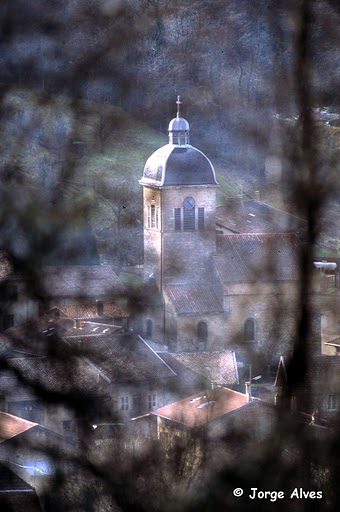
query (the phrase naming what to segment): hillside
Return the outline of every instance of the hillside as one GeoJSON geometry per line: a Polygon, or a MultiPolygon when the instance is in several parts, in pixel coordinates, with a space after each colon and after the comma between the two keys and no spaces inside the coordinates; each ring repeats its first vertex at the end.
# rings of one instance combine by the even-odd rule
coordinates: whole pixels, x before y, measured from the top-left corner
{"type": "MultiPolygon", "coordinates": [[[[142,190],[138,183],[146,160],[159,147],[167,143],[167,134],[161,134],[117,107],[107,104],[83,100],[75,101],[61,95],[49,96],[17,89],[4,97],[5,122],[1,126],[1,149],[2,185],[3,193],[20,190],[32,203],[41,202],[41,209],[45,210],[50,202],[57,203],[53,211],[59,220],[53,219],[52,224],[56,222],[61,230],[67,222],[74,232],[83,221],[89,222],[97,239],[100,253],[105,260],[109,254],[117,253],[118,262],[132,263],[141,260],[142,190]],[[130,257],[126,258],[125,253],[129,253],[130,257]]],[[[223,166],[215,165],[219,184],[218,200],[222,202],[226,198],[235,198],[239,192],[238,186],[226,177],[223,166]]]]}

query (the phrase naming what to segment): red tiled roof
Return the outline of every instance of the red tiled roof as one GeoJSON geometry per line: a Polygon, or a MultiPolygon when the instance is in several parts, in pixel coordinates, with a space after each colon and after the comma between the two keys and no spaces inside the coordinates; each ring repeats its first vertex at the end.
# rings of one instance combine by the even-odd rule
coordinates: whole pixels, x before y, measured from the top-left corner
{"type": "Polygon", "coordinates": [[[201,392],[156,410],[152,412],[152,414],[189,427],[193,428],[202,426],[211,421],[223,416],[244,406],[248,403],[246,395],[227,388],[214,388],[216,389],[201,392]]]}
{"type": "Polygon", "coordinates": [[[0,443],[1,443],[36,426],[37,424],[10,414],[4,412],[0,412],[0,443]]]}
{"type": "Polygon", "coordinates": [[[223,306],[217,295],[212,287],[204,284],[180,284],[178,285],[168,285],[164,287],[165,294],[167,295],[169,300],[175,307],[177,314],[181,315],[196,315],[210,313],[219,313],[223,312],[223,306]]]}
{"type": "Polygon", "coordinates": [[[217,235],[217,254],[214,258],[216,268],[224,283],[233,283],[263,281],[265,282],[295,280],[299,279],[299,250],[301,246],[300,238],[294,234],[244,234],[240,235],[217,235]]]}

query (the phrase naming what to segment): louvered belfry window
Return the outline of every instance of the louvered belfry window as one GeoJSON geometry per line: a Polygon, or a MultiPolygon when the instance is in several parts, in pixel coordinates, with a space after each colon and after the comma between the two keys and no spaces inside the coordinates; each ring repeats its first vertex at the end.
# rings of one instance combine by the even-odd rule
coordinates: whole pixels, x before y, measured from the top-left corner
{"type": "Polygon", "coordinates": [[[195,211],[196,211],[195,207],[191,209],[183,209],[183,230],[186,231],[194,231],[195,229],[195,211]]]}
{"type": "Polygon", "coordinates": [[[174,227],[175,231],[180,231],[181,229],[181,208],[175,208],[174,211],[174,227]]]}
{"type": "Polygon", "coordinates": [[[205,228],[205,214],[203,206],[198,208],[187,209],[183,208],[174,208],[174,231],[195,231],[197,227],[198,231],[203,231],[205,228]]]}
{"type": "Polygon", "coordinates": [[[204,209],[203,207],[199,207],[198,210],[198,219],[197,223],[198,225],[198,229],[199,231],[203,231],[204,229],[204,209]]]}

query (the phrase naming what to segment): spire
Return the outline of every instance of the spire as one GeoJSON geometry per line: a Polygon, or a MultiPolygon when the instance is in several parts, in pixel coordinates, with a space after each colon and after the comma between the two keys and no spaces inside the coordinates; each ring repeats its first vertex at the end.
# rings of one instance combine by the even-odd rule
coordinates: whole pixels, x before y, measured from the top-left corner
{"type": "Polygon", "coordinates": [[[176,100],[177,110],[176,118],[175,118],[170,122],[168,130],[169,134],[169,143],[177,145],[185,145],[189,144],[189,130],[190,132],[189,123],[185,119],[181,117],[180,106],[182,102],[179,95],[178,95],[176,100]]]}
{"type": "Polygon", "coordinates": [[[183,103],[180,101],[180,97],[178,94],[176,103],[177,105],[177,117],[179,120],[180,116],[180,105],[183,103]]]}

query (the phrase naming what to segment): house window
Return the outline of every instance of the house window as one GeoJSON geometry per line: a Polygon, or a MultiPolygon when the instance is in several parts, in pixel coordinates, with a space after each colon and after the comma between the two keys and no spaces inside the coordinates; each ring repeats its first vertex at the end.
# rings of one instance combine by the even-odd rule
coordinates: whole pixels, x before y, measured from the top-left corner
{"type": "Polygon", "coordinates": [[[147,219],[147,224],[148,228],[153,229],[158,229],[159,227],[159,209],[156,205],[152,204],[148,206],[147,219]]]}
{"type": "Polygon", "coordinates": [[[146,337],[151,338],[152,336],[152,331],[153,325],[151,320],[149,320],[151,319],[147,320],[146,325],[146,337]]]}
{"type": "Polygon", "coordinates": [[[183,208],[183,230],[186,231],[194,231],[195,229],[195,207],[194,207],[190,209],[183,208]]]}
{"type": "Polygon", "coordinates": [[[204,351],[202,350],[206,350],[206,347],[208,339],[208,328],[206,323],[204,322],[199,322],[197,326],[197,331],[198,349],[204,351]]]}
{"type": "Polygon", "coordinates": [[[204,208],[200,207],[198,209],[198,229],[199,231],[203,231],[204,229],[204,208]]]}
{"type": "Polygon", "coordinates": [[[181,229],[181,208],[175,208],[174,211],[174,227],[175,231],[180,231],[181,229]]]}
{"type": "Polygon", "coordinates": [[[120,398],[120,410],[124,411],[128,411],[129,409],[129,397],[127,396],[125,396],[120,398]]]}
{"type": "Polygon", "coordinates": [[[255,322],[254,320],[249,318],[249,319],[246,320],[244,324],[244,341],[247,342],[254,342],[256,341],[255,336],[255,322]]]}
{"type": "Polygon", "coordinates": [[[154,410],[156,407],[156,394],[149,394],[148,397],[148,406],[149,410],[154,410]]]}
{"type": "Polygon", "coordinates": [[[140,407],[141,403],[141,395],[139,394],[134,394],[133,397],[133,409],[136,411],[138,411],[140,407]]]}
{"type": "Polygon", "coordinates": [[[334,394],[329,394],[327,400],[327,409],[330,410],[336,410],[336,398],[334,394]]]}

